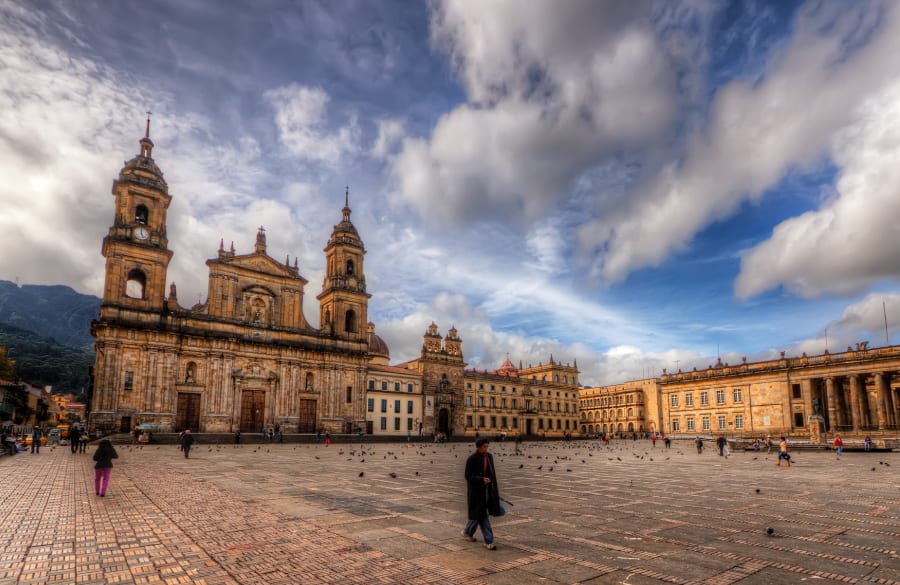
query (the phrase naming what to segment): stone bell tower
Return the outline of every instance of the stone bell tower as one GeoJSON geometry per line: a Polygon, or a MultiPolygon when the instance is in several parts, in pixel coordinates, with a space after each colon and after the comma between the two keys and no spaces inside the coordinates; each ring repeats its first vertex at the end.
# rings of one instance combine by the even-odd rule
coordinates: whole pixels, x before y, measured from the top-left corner
{"type": "Polygon", "coordinates": [[[326,254],[326,274],[323,284],[323,290],[317,297],[320,303],[320,328],[324,331],[336,336],[354,340],[366,341],[367,337],[366,323],[368,323],[367,304],[371,295],[366,292],[364,265],[365,248],[355,227],[350,220],[351,211],[349,207],[349,189],[345,193],[345,205],[342,210],[342,221],[335,225],[331,236],[324,250],[326,254]]]}
{"type": "Polygon", "coordinates": [[[150,139],[150,119],[148,114],[145,136],[140,140],[140,153],[126,163],[113,183],[112,193],[115,198],[115,209],[113,223],[103,241],[102,254],[106,260],[105,282],[100,319],[112,318],[122,310],[135,310],[145,312],[162,312],[165,305],[167,269],[173,253],[167,248],[166,217],[171,200],[163,174],[152,158],[153,143],[150,139]]]}

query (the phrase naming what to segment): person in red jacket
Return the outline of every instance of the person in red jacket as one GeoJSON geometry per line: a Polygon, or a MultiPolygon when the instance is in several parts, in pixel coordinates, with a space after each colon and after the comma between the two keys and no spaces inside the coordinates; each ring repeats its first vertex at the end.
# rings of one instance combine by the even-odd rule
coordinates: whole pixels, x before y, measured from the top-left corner
{"type": "Polygon", "coordinates": [[[843,441],[839,435],[835,435],[833,443],[837,458],[839,458],[842,456],[843,446],[843,441]]]}

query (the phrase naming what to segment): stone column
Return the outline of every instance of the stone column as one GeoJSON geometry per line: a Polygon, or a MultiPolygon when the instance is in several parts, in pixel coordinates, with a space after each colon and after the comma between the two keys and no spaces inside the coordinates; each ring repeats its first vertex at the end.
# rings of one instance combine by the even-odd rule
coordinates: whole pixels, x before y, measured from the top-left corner
{"type": "Polygon", "coordinates": [[[860,422],[862,429],[871,426],[870,407],[868,399],[868,391],[867,387],[868,381],[868,375],[860,375],[860,383],[861,383],[859,399],[860,409],[860,422]]]}
{"type": "Polygon", "coordinates": [[[853,430],[859,432],[862,426],[861,407],[860,403],[862,391],[860,391],[861,385],[861,379],[859,374],[849,375],[850,387],[850,409],[851,413],[853,430]]]}
{"type": "Polygon", "coordinates": [[[875,374],[875,391],[876,389],[875,403],[877,419],[877,425],[879,430],[884,430],[887,425],[887,414],[886,407],[887,395],[890,389],[887,379],[887,374],[880,372],[875,374]]]}
{"type": "Polygon", "coordinates": [[[834,431],[836,426],[839,426],[838,417],[838,402],[837,393],[835,387],[835,378],[830,376],[825,379],[827,407],[827,419],[830,431],[834,431]]]}
{"type": "Polygon", "coordinates": [[[805,420],[808,427],[810,417],[815,414],[812,404],[813,395],[812,394],[813,390],[812,379],[805,379],[800,381],[802,396],[804,401],[805,415],[805,420]]]}
{"type": "Polygon", "coordinates": [[[895,428],[900,423],[898,409],[900,409],[900,402],[898,402],[898,394],[891,386],[892,374],[886,374],[887,382],[886,384],[887,388],[885,396],[886,400],[885,404],[886,420],[887,424],[895,428]]]}

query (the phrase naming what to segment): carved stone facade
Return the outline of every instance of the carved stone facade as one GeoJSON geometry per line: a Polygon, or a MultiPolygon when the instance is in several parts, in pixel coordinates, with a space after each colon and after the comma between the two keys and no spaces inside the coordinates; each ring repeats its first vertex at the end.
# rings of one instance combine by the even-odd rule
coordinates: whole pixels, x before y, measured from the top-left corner
{"type": "Polygon", "coordinates": [[[207,301],[187,309],[179,304],[174,282],[165,296],[168,264],[173,254],[167,247],[166,216],[171,197],[162,173],[153,160],[148,121],[148,133],[140,142],[140,153],[125,164],[113,186],[116,213],[101,250],[106,260],[105,288],[99,317],[92,325],[96,355],[90,424],[94,429],[130,431],[138,423],[154,424],[162,432],[189,428],[203,432],[253,432],[278,424],[286,432],[349,432],[365,424],[365,384],[368,360],[366,330],[368,297],[363,269],[364,245],[351,221],[348,201],[325,249],[327,270],[320,295],[320,328],[309,325],[302,312],[306,281],[300,274],[296,261],[280,263],[267,254],[265,229],[259,228],[253,252],[240,256],[220,243],[217,256],[207,261],[209,279],[207,301]]]}

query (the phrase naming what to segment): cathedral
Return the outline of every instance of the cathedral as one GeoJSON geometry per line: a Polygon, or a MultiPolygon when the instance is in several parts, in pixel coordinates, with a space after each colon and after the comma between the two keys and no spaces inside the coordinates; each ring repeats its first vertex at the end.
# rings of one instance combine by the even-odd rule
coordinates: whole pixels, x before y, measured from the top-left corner
{"type": "Polygon", "coordinates": [[[242,255],[220,243],[216,257],[207,260],[209,275],[207,302],[186,309],[179,303],[175,283],[167,287],[167,269],[174,252],[167,245],[167,212],[172,198],[162,172],[153,160],[148,119],[147,132],[140,142],[140,153],[125,163],[111,189],[116,203],[112,224],[102,243],[102,254],[105,259],[105,282],[99,318],[91,324],[96,348],[90,418],[90,428],[106,432],[129,432],[136,424],[153,424],[159,431],[196,430],[203,432],[254,432],[277,423],[286,432],[350,432],[365,424],[365,383],[368,360],[367,310],[368,304],[364,267],[365,246],[352,222],[348,200],[325,248],[326,275],[319,295],[319,326],[307,322],[302,309],[307,280],[299,273],[297,262],[278,262],[267,254],[265,230],[259,229],[253,251],[242,255]]]}
{"type": "Polygon", "coordinates": [[[280,262],[268,255],[264,228],[259,228],[253,251],[244,255],[220,242],[216,257],[209,259],[207,302],[187,308],[179,304],[175,282],[167,285],[167,269],[174,252],[167,245],[167,213],[171,200],[163,174],[153,159],[148,120],[146,135],[140,140],[140,153],[125,163],[111,189],[116,203],[112,225],[103,240],[102,254],[106,261],[104,290],[99,317],[91,324],[96,348],[89,428],[100,433],[129,432],[138,424],[147,424],[164,433],[188,429],[208,433],[257,432],[277,425],[284,433],[365,433],[378,435],[515,436],[520,434],[562,437],[578,432],[578,367],[554,361],[518,369],[508,360],[495,371],[465,369],[461,339],[453,326],[443,338],[434,322],[425,330],[420,357],[391,366],[389,350],[368,321],[368,300],[364,267],[365,247],[352,221],[348,197],[325,248],[326,274],[319,295],[319,324],[308,323],[302,310],[307,281],[299,272],[297,260],[280,262]]]}

